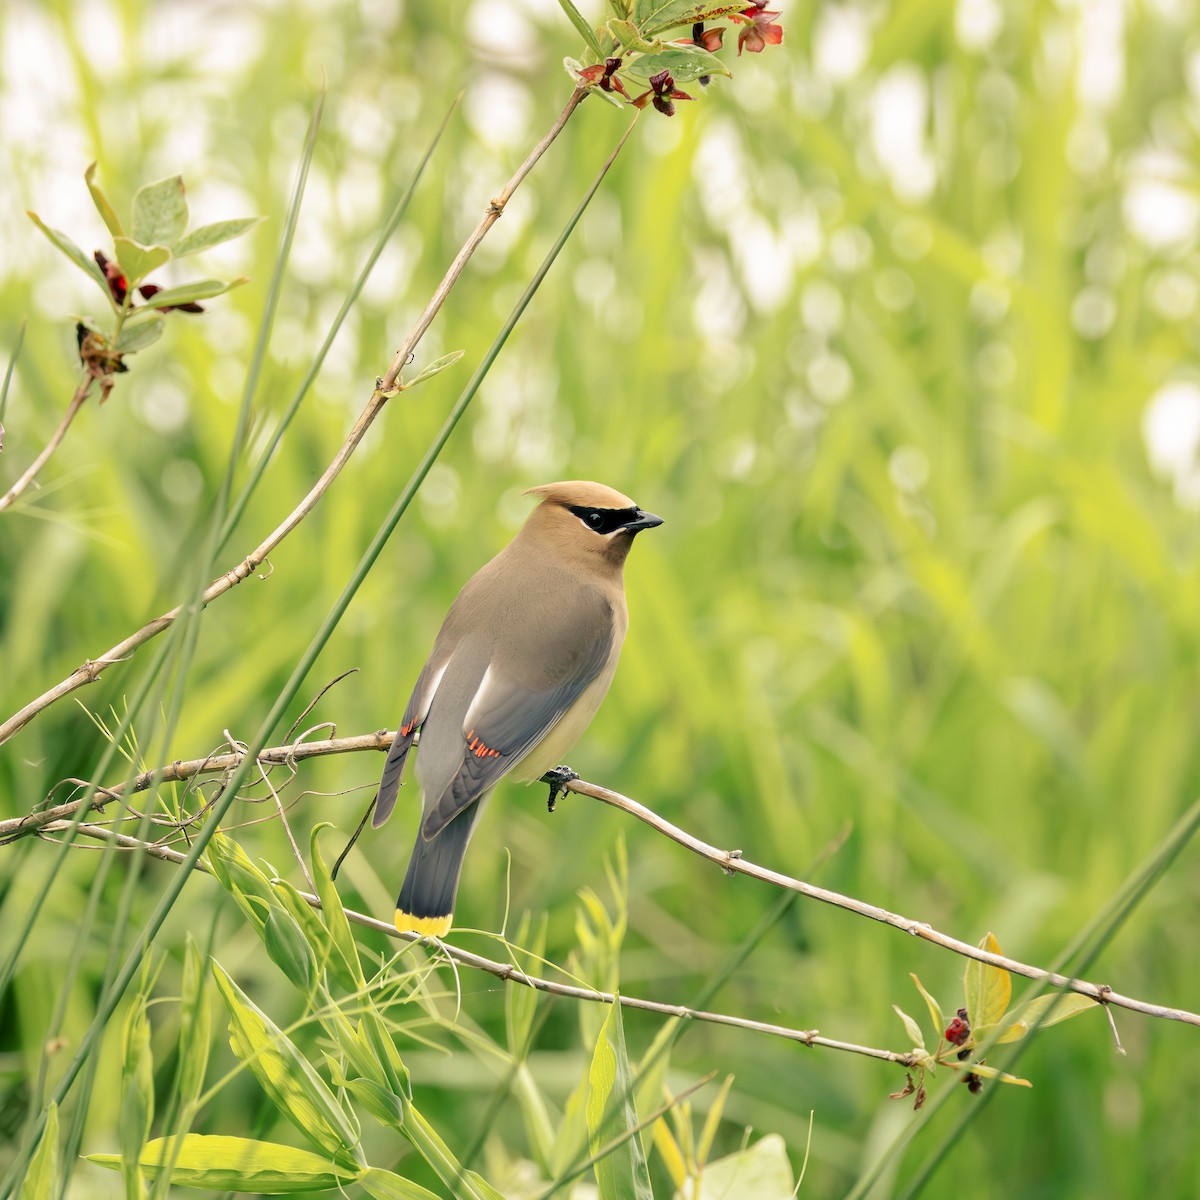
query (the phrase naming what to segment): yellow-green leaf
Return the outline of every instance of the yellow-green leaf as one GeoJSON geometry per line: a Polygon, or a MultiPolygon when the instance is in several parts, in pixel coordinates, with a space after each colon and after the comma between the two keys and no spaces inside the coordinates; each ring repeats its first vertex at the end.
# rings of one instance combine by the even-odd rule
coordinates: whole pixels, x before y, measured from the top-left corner
{"type": "Polygon", "coordinates": [[[145,306],[153,308],[169,307],[209,299],[223,294],[248,282],[248,278],[240,277],[230,281],[205,279],[161,290],[142,302],[145,306]]]}
{"type": "Polygon", "coordinates": [[[900,1018],[914,1047],[924,1049],[925,1045],[922,1031],[918,1023],[910,1016],[897,1006],[893,1005],[894,1010],[900,1018]]]}
{"type": "Polygon", "coordinates": [[[654,1144],[677,1191],[682,1191],[687,1177],[687,1170],[681,1149],[673,1136],[665,1119],[660,1117],[652,1126],[652,1133],[654,1144]]]}
{"type": "Polygon", "coordinates": [[[560,6],[593,53],[603,59],[603,52],[592,28],[576,7],[572,0],[558,0],[560,6]]]}
{"type": "Polygon", "coordinates": [[[791,1200],[795,1194],[795,1183],[784,1140],[777,1134],[770,1134],[746,1149],[709,1164],[702,1175],[698,1200],[731,1200],[735,1197],[757,1200],[791,1200]]]}
{"type": "Polygon", "coordinates": [[[274,892],[267,876],[253,863],[234,839],[219,832],[211,838],[206,857],[215,877],[230,893],[240,908],[261,935],[268,914],[274,903],[274,892]]]}
{"type": "Polygon", "coordinates": [[[589,1077],[589,1092],[586,1107],[590,1151],[594,1156],[615,1142],[620,1142],[596,1162],[594,1169],[602,1200],[633,1198],[637,1200],[653,1200],[646,1162],[639,1137],[635,1130],[638,1122],[633,1099],[633,1081],[626,1050],[619,1002],[610,1006],[595,1047],[589,1077]]]}
{"type": "Polygon", "coordinates": [[[665,70],[670,72],[676,85],[684,84],[703,76],[721,75],[730,76],[731,72],[717,56],[699,47],[674,46],[655,53],[645,54],[629,61],[628,72],[641,79],[647,79],[665,70]]]}
{"type": "Polygon", "coordinates": [[[303,898],[295,887],[285,880],[274,880],[271,885],[275,895],[282,906],[299,924],[306,939],[316,955],[319,969],[324,969],[333,951],[332,941],[326,928],[315,911],[303,898]]]}
{"type": "MultiPolygon", "coordinates": [[[[968,1017],[972,1028],[998,1023],[1007,1010],[1011,997],[1011,976],[1007,971],[973,959],[968,962],[964,976],[964,987],[968,1017]]],[[[979,948],[1000,956],[1002,951],[995,936],[990,932],[979,942],[979,948]]]]}
{"type": "Polygon", "coordinates": [[[210,1014],[205,984],[207,976],[201,951],[189,931],[184,952],[179,1020],[179,1055],[177,1088],[181,1105],[190,1105],[200,1094],[205,1076],[210,1046],[210,1014]]]}
{"type": "Polygon", "coordinates": [[[95,174],[98,164],[94,162],[89,165],[84,174],[85,181],[94,204],[106,226],[114,237],[123,235],[124,231],[116,214],[103,192],[95,181],[95,174]]]}
{"type": "Polygon", "coordinates": [[[31,1160],[19,1193],[19,1200],[42,1200],[46,1197],[57,1197],[60,1191],[59,1146],[59,1126],[57,1103],[51,1102],[47,1110],[45,1123],[40,1140],[31,1160]]]}
{"type": "Polygon", "coordinates": [[[128,288],[132,290],[151,273],[163,265],[171,259],[171,251],[163,244],[143,244],[126,237],[116,237],[114,243],[118,265],[127,278],[128,288]]]}
{"type": "Polygon", "coordinates": [[[441,1137],[415,1107],[410,1106],[407,1111],[403,1132],[415,1149],[453,1192],[455,1200],[505,1200],[498,1191],[474,1172],[466,1169],[457,1159],[441,1137]]]}
{"type": "Polygon", "coordinates": [[[375,1200],[439,1200],[436,1194],[407,1179],[388,1171],[376,1168],[369,1168],[356,1182],[375,1200]]]}
{"type": "Polygon", "coordinates": [[[1020,1020],[1028,1027],[1044,1028],[1061,1022],[1093,1008],[1099,1007],[1099,1002],[1091,997],[1072,992],[1068,993],[1057,993],[1039,996],[1019,1009],[1020,1020]]]}
{"type": "Polygon", "coordinates": [[[172,244],[172,251],[177,258],[196,253],[240,236],[264,219],[259,217],[228,219],[199,227],[180,238],[172,244]]]}
{"type": "Polygon", "coordinates": [[[938,1002],[925,988],[915,974],[910,973],[910,977],[925,1001],[930,1014],[935,1032],[940,1036],[944,1031],[947,1025],[942,1011],[938,1002]]]}
{"type": "Polygon", "coordinates": [[[214,959],[212,966],[213,975],[230,1015],[230,1043],[235,1055],[252,1071],[278,1110],[318,1147],[347,1167],[360,1162],[359,1132],[328,1086],[294,1044],[242,991],[214,959]]]}
{"type": "Polygon", "coordinates": [[[281,908],[273,908],[268,915],[263,934],[268,955],[293,985],[307,994],[312,993],[317,981],[317,966],[314,952],[299,924],[290,913],[281,908]]]}
{"type": "Polygon", "coordinates": [[[734,1080],[734,1075],[728,1075],[723,1082],[707,1114],[696,1148],[697,1161],[702,1165],[707,1161],[719,1127],[725,1105],[734,1080]]]}
{"type": "Polygon", "coordinates": [[[143,1185],[140,1158],[150,1132],[154,1109],[154,1089],[149,1027],[144,996],[138,995],[126,1018],[122,1046],[121,1091],[118,1121],[118,1134],[127,1196],[141,1196],[143,1185]]]}
{"type": "Polygon", "coordinates": [[[132,353],[144,349],[153,344],[163,335],[165,323],[164,318],[158,314],[148,314],[135,321],[127,322],[122,328],[115,345],[115,350],[119,353],[132,353]]]}
{"type": "Polygon", "coordinates": [[[964,1071],[1001,1082],[1009,1084],[1027,1087],[1032,1087],[1031,1082],[1022,1078],[1011,1075],[982,1063],[945,1063],[957,1071],[964,1071]]]}
{"type": "Polygon", "coordinates": [[[114,305],[113,296],[104,275],[94,260],[90,257],[67,235],[46,225],[36,213],[26,209],[27,214],[53,245],[65,255],[100,287],[111,305],[114,305]]]}
{"type": "MultiPolygon", "coordinates": [[[[338,1188],[359,1179],[362,1168],[344,1166],[310,1151],[280,1144],[230,1136],[187,1134],[174,1146],[174,1138],[157,1139],[146,1144],[141,1155],[141,1167],[150,1179],[156,1178],[161,1165],[175,1155],[170,1177],[172,1184],[216,1191],[248,1192],[263,1195],[290,1194],[338,1188]]],[[[94,1153],[86,1156],[88,1161],[112,1169],[120,1169],[120,1156],[94,1153]]]]}
{"type": "Polygon", "coordinates": [[[313,875],[325,925],[331,937],[334,952],[329,968],[350,991],[363,988],[365,983],[354,938],[336,887],[319,849],[318,838],[323,828],[331,827],[329,822],[320,822],[312,829],[310,840],[310,851],[313,875]]]}
{"type": "Polygon", "coordinates": [[[175,175],[139,188],[134,196],[132,206],[132,235],[134,240],[144,246],[159,245],[167,247],[181,237],[187,225],[188,213],[184,183],[181,176],[175,175]]]}

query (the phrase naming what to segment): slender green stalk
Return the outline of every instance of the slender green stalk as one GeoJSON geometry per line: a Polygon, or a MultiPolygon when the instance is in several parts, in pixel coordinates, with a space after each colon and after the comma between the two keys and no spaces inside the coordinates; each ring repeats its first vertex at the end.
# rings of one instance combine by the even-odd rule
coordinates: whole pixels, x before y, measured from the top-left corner
{"type": "Polygon", "coordinates": [[[408,209],[416,189],[462,96],[452,103],[383,226],[371,251],[346,295],[319,348],[288,406],[280,418],[270,442],[255,464],[233,503],[222,528],[219,541],[222,546],[226,544],[299,408],[320,371],[331,347],[383,252],[408,209]]]}
{"type": "MultiPolygon", "coordinates": [[[[19,324],[17,335],[8,362],[3,382],[0,386],[0,428],[2,428],[3,421],[6,414],[12,380],[22,347],[26,330],[26,323],[23,319],[19,324]]],[[[2,434],[0,434],[0,445],[2,445],[2,434]]]]}

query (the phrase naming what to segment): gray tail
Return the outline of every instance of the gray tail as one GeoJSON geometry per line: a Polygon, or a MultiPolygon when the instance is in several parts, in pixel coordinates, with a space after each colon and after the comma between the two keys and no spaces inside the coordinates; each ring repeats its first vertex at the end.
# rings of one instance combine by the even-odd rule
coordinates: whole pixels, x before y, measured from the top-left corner
{"type": "Polygon", "coordinates": [[[443,932],[447,929],[454,906],[466,850],[482,806],[477,801],[464,809],[432,838],[427,840],[418,832],[406,875],[397,900],[396,925],[402,929],[406,926],[419,932],[443,932]]]}

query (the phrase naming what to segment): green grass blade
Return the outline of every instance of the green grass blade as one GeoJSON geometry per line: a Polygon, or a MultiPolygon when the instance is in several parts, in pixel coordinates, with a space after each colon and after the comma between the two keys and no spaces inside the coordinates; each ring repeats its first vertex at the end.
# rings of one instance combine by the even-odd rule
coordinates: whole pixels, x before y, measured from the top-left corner
{"type": "MultiPolygon", "coordinates": [[[[0,428],[1,430],[6,412],[9,398],[11,384],[17,362],[23,345],[26,329],[26,323],[23,319],[19,324],[16,339],[10,354],[3,382],[0,386],[0,428]]],[[[0,445],[2,445],[2,433],[0,433],[0,445]]]]}
{"type": "Polygon", "coordinates": [[[231,507],[221,531],[220,544],[224,544],[235,529],[247,504],[284,437],[286,432],[324,363],[329,351],[380,257],[408,209],[416,189],[461,98],[456,98],[446,113],[440,125],[387,219],[372,249],[343,301],[295,394],[280,419],[269,443],[254,465],[231,507]]]}

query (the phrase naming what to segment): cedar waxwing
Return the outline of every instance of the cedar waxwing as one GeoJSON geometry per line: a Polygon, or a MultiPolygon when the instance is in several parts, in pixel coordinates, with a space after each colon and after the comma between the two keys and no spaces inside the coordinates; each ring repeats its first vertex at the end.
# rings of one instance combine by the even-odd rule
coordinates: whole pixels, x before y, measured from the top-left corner
{"type": "Polygon", "coordinates": [[[419,730],[416,773],[423,800],[422,820],[398,900],[395,921],[398,930],[439,937],[449,929],[466,847],[490,791],[507,774],[528,782],[540,779],[574,746],[596,712],[613,679],[628,621],[622,568],[636,533],[663,523],[617,491],[592,481],[565,481],[529,489],[542,500],[511,543],[471,578],[454,601],[413,691],[384,767],[373,819],[375,829],[384,823],[395,804],[406,758],[419,730]]]}

